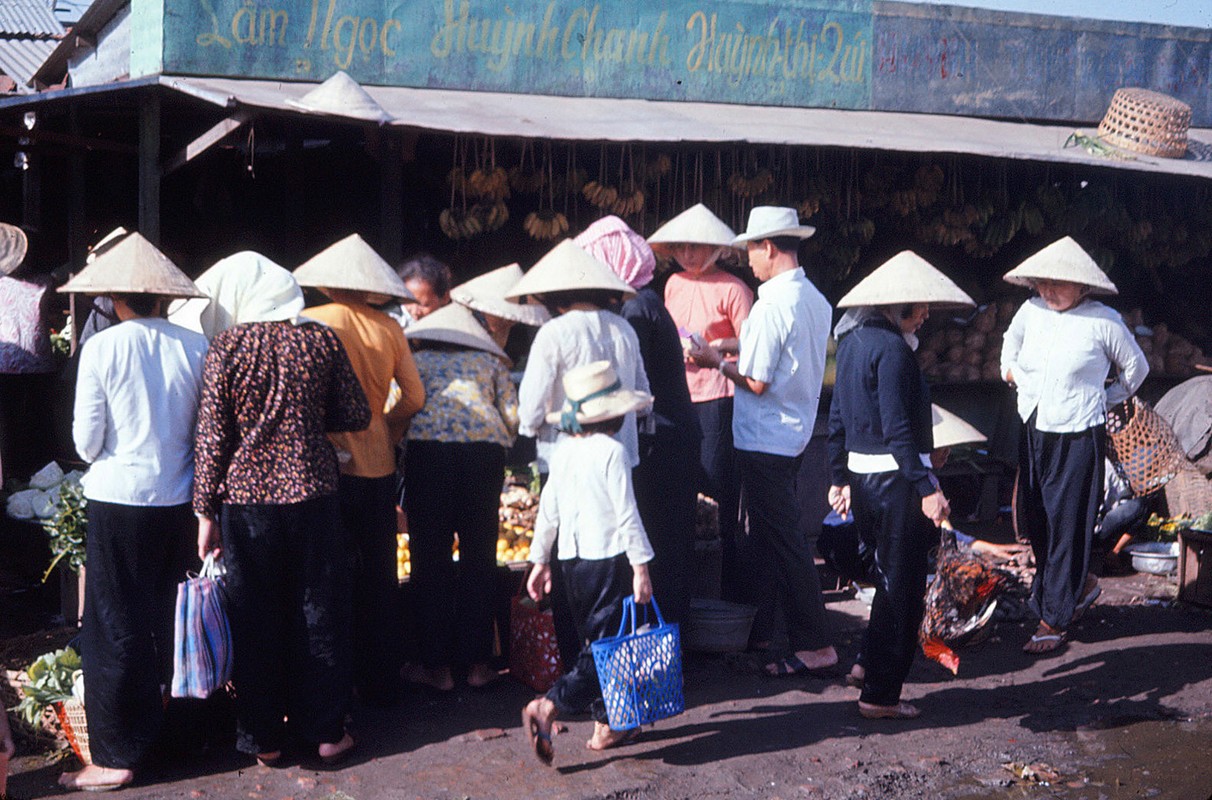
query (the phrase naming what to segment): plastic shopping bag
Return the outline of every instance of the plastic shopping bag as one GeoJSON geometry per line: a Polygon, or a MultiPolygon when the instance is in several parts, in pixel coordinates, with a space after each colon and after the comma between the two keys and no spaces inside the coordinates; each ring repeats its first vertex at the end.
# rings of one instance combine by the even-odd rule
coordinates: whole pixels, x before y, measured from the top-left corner
{"type": "Polygon", "coordinates": [[[174,661],[171,693],[172,697],[204,699],[230,681],[232,669],[232,640],[226,613],[222,577],[226,570],[210,554],[204,561],[201,572],[179,584],[176,602],[174,641],[174,661]]]}

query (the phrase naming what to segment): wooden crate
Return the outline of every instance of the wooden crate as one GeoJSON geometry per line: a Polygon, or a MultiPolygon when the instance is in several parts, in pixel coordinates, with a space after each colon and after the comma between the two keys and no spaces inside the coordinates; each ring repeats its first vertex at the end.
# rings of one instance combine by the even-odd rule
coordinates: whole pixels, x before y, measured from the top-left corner
{"type": "Polygon", "coordinates": [[[1212,608],[1212,533],[1187,529],[1179,533],[1180,550],[1179,554],[1178,577],[1179,584],[1178,597],[1185,602],[1212,608]]]}

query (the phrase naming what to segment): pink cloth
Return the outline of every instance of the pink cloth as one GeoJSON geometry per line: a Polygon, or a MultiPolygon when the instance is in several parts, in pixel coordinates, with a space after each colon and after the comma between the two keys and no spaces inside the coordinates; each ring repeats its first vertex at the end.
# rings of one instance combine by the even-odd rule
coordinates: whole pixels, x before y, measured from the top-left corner
{"type": "Polygon", "coordinates": [[[617,216],[611,215],[595,221],[573,241],[596,258],[609,266],[620,278],[634,289],[640,289],[653,279],[656,261],[654,253],[646,241],[617,216]]]}
{"type": "MultiPolygon", "coordinates": [[[[716,269],[697,278],[685,272],[674,273],[668,279],[665,290],[665,304],[683,336],[698,332],[707,343],[719,339],[737,338],[743,321],[748,317],[753,303],[753,293],[740,279],[728,273],[716,269]]],[[[702,368],[688,362],[686,366],[686,376],[692,401],[703,402],[733,395],[733,385],[718,370],[702,368]]]]}
{"type": "Polygon", "coordinates": [[[0,374],[24,374],[53,372],[55,368],[49,336],[48,313],[49,279],[42,277],[25,280],[0,275],[0,339],[0,374]]]}

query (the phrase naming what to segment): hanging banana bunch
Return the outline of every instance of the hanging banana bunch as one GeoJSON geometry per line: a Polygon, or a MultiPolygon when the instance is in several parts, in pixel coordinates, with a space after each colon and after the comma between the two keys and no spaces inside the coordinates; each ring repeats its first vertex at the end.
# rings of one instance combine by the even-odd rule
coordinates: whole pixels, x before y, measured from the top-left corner
{"type": "Polygon", "coordinates": [[[728,183],[730,191],[743,198],[749,199],[757,197],[770,189],[774,182],[773,174],[770,169],[762,168],[752,176],[748,176],[741,172],[734,172],[729,176],[728,183]]]}
{"type": "Polygon", "coordinates": [[[619,191],[615,188],[596,180],[592,180],[585,183],[581,190],[583,197],[592,205],[604,210],[612,210],[619,199],[619,191]]]}
{"type": "Polygon", "coordinates": [[[524,220],[523,227],[532,238],[542,241],[548,241],[558,238],[569,230],[569,222],[564,214],[553,209],[542,209],[529,213],[524,220]]]}

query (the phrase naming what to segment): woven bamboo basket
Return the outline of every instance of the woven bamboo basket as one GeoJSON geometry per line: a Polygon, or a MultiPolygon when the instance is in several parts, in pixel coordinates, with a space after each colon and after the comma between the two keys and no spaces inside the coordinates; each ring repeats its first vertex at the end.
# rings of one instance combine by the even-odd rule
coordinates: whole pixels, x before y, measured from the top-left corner
{"type": "Polygon", "coordinates": [[[1106,427],[1107,441],[1107,455],[1118,467],[1136,496],[1144,497],[1160,489],[1173,479],[1182,468],[1186,459],[1169,424],[1146,403],[1134,397],[1108,410],[1106,427]]]}
{"type": "Polygon", "coordinates": [[[76,699],[53,704],[55,711],[66,738],[81,763],[86,766],[91,764],[91,756],[88,731],[84,705],[76,699]]]}
{"type": "Polygon", "coordinates": [[[1212,483],[1189,461],[1185,461],[1183,467],[1165,487],[1165,496],[1168,513],[1172,516],[1188,515],[1197,516],[1212,510],[1212,483]]]}
{"type": "Polygon", "coordinates": [[[1121,88],[1116,91],[1111,104],[1098,129],[1099,137],[1108,144],[1148,155],[1170,158],[1183,158],[1187,149],[1187,135],[1192,115],[1190,106],[1167,95],[1141,88],[1121,88]]]}

